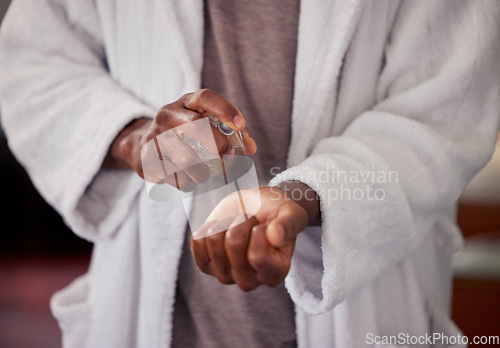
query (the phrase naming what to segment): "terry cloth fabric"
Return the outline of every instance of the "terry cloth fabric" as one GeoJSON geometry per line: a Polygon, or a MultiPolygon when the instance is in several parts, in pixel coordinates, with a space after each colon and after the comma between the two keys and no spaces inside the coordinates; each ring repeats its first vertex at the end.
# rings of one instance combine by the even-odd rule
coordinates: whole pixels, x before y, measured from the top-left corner
{"type": "MultiPolygon", "coordinates": [[[[276,3],[264,0],[248,2],[227,0],[223,1],[205,1],[205,25],[204,62],[202,78],[203,87],[212,89],[234,104],[245,116],[259,150],[254,157],[259,179],[262,183],[266,183],[273,175],[285,168],[289,142],[299,7],[299,0],[276,3]]],[[[294,306],[283,284],[275,288],[263,286],[246,294],[236,285],[223,285],[215,278],[202,273],[193,260],[190,250],[190,231],[188,227],[180,264],[174,314],[173,347],[296,347],[294,316],[294,306]]],[[[201,200],[195,200],[190,219],[196,219],[204,208],[201,200]]]]}
{"type": "MultiPolygon", "coordinates": [[[[500,3],[496,1],[369,1],[361,0],[323,1],[302,1],[300,8],[291,131],[287,169],[273,181],[301,179],[316,190],[321,198],[322,227],[311,227],[299,235],[285,285],[295,305],[298,347],[365,347],[368,333],[381,337],[402,332],[417,336],[438,332],[450,337],[460,333],[450,318],[451,256],[463,243],[455,219],[455,203],[466,184],[490,159],[499,133],[500,87],[496,72],[500,71],[500,3]],[[348,173],[374,171],[397,172],[399,179],[385,185],[377,182],[371,189],[385,189],[385,200],[334,200],[328,193],[341,192],[341,184],[352,192],[361,184],[314,180],[331,168],[348,173]]],[[[153,117],[158,108],[200,88],[203,63],[203,2],[196,0],[107,0],[85,1],[61,0],[13,0],[0,29],[0,80],[1,120],[12,151],[25,168],[42,196],[58,211],[77,234],[95,243],[89,272],[53,296],[50,306],[62,329],[64,348],[102,348],[169,347],[172,335],[172,323],[178,268],[186,227],[186,214],[181,204],[155,202],[149,198],[141,180],[133,171],[103,171],[100,167],[114,137],[131,120],[144,115],[153,117]]]]}

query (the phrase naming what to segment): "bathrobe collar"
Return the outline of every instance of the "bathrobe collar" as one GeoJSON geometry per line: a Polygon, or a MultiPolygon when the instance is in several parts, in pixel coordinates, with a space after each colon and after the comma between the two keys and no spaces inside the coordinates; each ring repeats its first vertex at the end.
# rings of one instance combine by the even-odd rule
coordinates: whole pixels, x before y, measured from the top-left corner
{"type": "MultiPolygon", "coordinates": [[[[301,2],[299,21],[294,94],[292,117],[291,142],[288,160],[288,167],[301,163],[314,147],[318,132],[329,130],[336,102],[337,82],[345,55],[360,19],[360,14],[364,4],[364,0],[347,0],[326,2],[319,0],[306,0],[301,2]],[[328,45],[323,42],[333,43],[328,45]]],[[[175,49],[188,86],[193,90],[201,88],[201,74],[203,62],[203,33],[204,27],[203,0],[158,0],[162,5],[167,23],[175,44],[175,49]]]]}

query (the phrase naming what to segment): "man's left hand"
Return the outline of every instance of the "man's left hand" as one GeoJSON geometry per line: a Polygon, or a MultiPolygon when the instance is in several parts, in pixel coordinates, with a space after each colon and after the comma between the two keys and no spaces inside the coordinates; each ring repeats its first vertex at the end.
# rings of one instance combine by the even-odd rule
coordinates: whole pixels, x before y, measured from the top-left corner
{"type": "MultiPolygon", "coordinates": [[[[191,241],[191,248],[192,254],[198,266],[204,273],[214,276],[223,284],[237,284],[244,291],[250,291],[263,284],[274,287],[282,283],[288,273],[297,235],[306,228],[311,215],[304,209],[303,205],[295,201],[282,189],[275,187],[264,187],[240,192],[246,205],[260,206],[255,214],[243,222],[237,211],[241,197],[235,192],[224,198],[212,212],[204,225],[194,233],[209,236],[191,241]],[[216,228],[220,230],[220,223],[225,224],[222,232],[212,234],[211,229],[216,228]]],[[[311,189],[303,184],[298,189],[311,189]]],[[[319,211],[318,202],[312,204],[319,211]]],[[[309,201],[304,207],[312,206],[309,201]]]]}

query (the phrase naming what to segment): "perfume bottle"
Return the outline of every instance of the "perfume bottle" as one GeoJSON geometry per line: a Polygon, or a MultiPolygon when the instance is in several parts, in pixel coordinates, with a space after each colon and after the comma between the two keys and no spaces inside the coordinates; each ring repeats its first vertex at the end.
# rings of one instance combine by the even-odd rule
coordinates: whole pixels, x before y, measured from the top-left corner
{"type": "MultiPolygon", "coordinates": [[[[213,115],[209,114],[209,119],[212,124],[223,134],[228,138],[230,145],[235,149],[235,153],[239,154],[245,150],[244,140],[242,131],[236,131],[231,128],[219,120],[213,115]]],[[[231,149],[228,149],[228,153],[229,151],[231,149]]]]}
{"type": "Polygon", "coordinates": [[[219,120],[214,115],[209,115],[209,122],[219,131],[226,136],[230,145],[225,153],[218,156],[214,154],[204,145],[196,139],[192,138],[185,134],[182,135],[183,141],[193,149],[201,160],[208,166],[211,172],[211,176],[222,176],[226,170],[230,168],[235,158],[245,150],[245,145],[242,131],[236,131],[231,128],[219,120]]]}

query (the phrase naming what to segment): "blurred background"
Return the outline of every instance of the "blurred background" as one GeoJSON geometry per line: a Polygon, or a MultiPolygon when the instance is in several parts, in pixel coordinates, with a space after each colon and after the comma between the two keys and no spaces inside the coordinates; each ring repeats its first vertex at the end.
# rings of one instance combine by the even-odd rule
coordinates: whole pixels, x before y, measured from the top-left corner
{"type": "MultiPolygon", "coordinates": [[[[78,238],[66,228],[61,218],[37,193],[25,172],[9,151],[4,133],[0,127],[0,161],[2,189],[1,202],[2,239],[0,243],[0,348],[43,347],[60,348],[60,332],[55,319],[50,315],[49,302],[52,293],[68,284],[77,276],[87,271],[92,245],[78,238]]],[[[469,185],[459,203],[458,221],[466,239],[465,248],[454,258],[455,274],[452,310],[453,319],[470,339],[476,335],[483,336],[500,335],[500,141],[494,156],[487,167],[469,185]]],[[[0,0],[0,22],[9,4],[9,0],[0,0]]]]}
{"type": "MultiPolygon", "coordinates": [[[[9,151],[4,133],[0,127],[0,180],[3,184],[0,205],[1,230],[0,253],[0,348],[25,348],[29,347],[52,348],[61,347],[60,329],[50,312],[49,305],[50,296],[56,291],[67,285],[77,276],[86,272],[92,245],[80,239],[67,229],[59,215],[38,195],[25,172],[9,151]]],[[[0,22],[9,4],[9,0],[0,0],[0,22]]]]}

